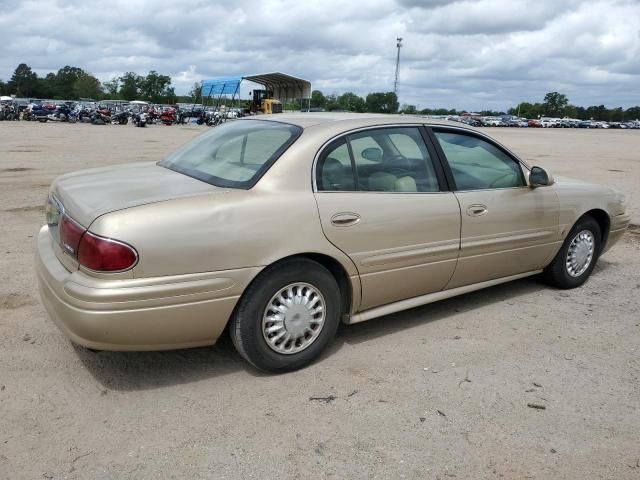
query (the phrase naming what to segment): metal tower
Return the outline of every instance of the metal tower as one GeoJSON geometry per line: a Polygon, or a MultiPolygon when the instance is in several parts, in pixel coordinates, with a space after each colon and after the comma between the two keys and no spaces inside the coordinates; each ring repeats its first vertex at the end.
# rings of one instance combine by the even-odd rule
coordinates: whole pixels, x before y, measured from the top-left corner
{"type": "Polygon", "coordinates": [[[400,37],[397,37],[397,55],[396,64],[395,75],[394,88],[394,92],[396,95],[396,99],[397,97],[397,92],[398,82],[399,72],[400,54],[400,50],[402,46],[402,40],[404,40],[400,37]]]}

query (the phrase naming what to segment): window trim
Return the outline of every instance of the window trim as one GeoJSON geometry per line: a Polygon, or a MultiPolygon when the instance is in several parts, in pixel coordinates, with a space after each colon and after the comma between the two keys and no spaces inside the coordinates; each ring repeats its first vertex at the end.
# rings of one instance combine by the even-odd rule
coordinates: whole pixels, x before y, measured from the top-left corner
{"type": "Polygon", "coordinates": [[[427,125],[426,130],[431,142],[438,153],[439,158],[445,173],[451,191],[456,192],[479,192],[484,191],[507,190],[530,188],[528,180],[528,176],[523,169],[529,172],[530,168],[526,163],[505,147],[490,137],[486,135],[469,129],[450,126],[431,126],[427,125]],[[458,189],[448,159],[435,134],[437,132],[450,133],[470,136],[486,142],[490,144],[499,150],[518,165],[520,169],[523,185],[515,187],[499,187],[462,190],[458,189]]]}
{"type": "Polygon", "coordinates": [[[361,127],[345,131],[331,138],[324,142],[315,154],[312,166],[312,191],[315,193],[349,193],[382,194],[435,194],[446,193],[450,191],[447,179],[437,151],[434,148],[425,131],[425,125],[421,123],[411,124],[402,123],[400,124],[391,124],[373,125],[365,127],[361,127]],[[350,141],[348,137],[360,133],[372,130],[382,130],[401,129],[403,128],[412,128],[417,130],[421,137],[427,151],[435,172],[439,190],[430,192],[406,192],[372,191],[355,189],[353,190],[320,190],[318,187],[318,163],[327,150],[331,148],[343,139],[348,148],[355,186],[358,187],[358,181],[357,170],[355,166],[355,161],[350,141]]]}

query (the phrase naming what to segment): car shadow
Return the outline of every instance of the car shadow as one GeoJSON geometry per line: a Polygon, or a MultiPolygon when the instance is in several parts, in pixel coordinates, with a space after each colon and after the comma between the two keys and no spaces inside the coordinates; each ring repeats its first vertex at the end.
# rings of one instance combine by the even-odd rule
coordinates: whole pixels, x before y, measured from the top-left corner
{"type": "Polygon", "coordinates": [[[253,368],[237,353],[226,330],[214,346],[165,351],[143,352],[128,352],[94,351],[77,345],[73,345],[78,358],[95,379],[106,389],[122,391],[144,390],[160,388],[185,383],[189,383],[211,378],[221,377],[234,373],[245,371],[254,377],[267,375],[253,368]]]}
{"type": "MultiPolygon", "coordinates": [[[[543,290],[552,290],[561,291],[544,283],[540,276],[536,275],[458,296],[377,318],[364,322],[351,325],[342,325],[338,333],[336,341],[328,350],[328,354],[339,350],[344,343],[350,344],[358,344],[402,330],[449,318],[455,313],[465,312],[503,301],[516,303],[518,298],[533,293],[543,290]]],[[[596,275],[609,269],[615,267],[616,263],[609,261],[605,258],[601,258],[596,265],[592,274],[596,275]]]]}
{"type": "MultiPolygon", "coordinates": [[[[92,351],[79,346],[73,346],[81,362],[98,382],[106,389],[122,391],[147,390],[219,377],[240,372],[259,378],[271,375],[257,370],[245,361],[235,350],[229,335],[226,330],[214,346],[180,350],[153,352],[122,352],[92,351]]],[[[449,318],[453,313],[465,312],[503,301],[516,302],[518,298],[550,287],[542,283],[538,277],[529,277],[467,294],[352,325],[341,325],[335,340],[321,356],[319,362],[337,353],[346,344],[355,345],[416,326],[449,318]]],[[[616,265],[602,258],[598,263],[594,274],[616,265]]]]}
{"type": "Polygon", "coordinates": [[[503,301],[516,302],[519,297],[549,288],[538,279],[534,277],[519,280],[484,289],[381,317],[364,322],[351,325],[346,325],[340,329],[337,340],[337,350],[344,342],[351,345],[367,342],[376,338],[429,323],[448,319],[456,313],[463,313],[503,301]]]}

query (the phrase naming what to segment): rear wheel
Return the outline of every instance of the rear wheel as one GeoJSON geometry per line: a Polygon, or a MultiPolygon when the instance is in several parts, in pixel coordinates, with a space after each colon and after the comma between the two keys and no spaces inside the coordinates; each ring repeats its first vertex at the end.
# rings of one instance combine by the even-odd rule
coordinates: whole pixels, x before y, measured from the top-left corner
{"type": "Polygon", "coordinates": [[[340,290],[332,274],[321,265],[311,260],[301,258],[287,260],[266,269],[247,289],[240,300],[230,324],[231,338],[239,353],[255,367],[269,372],[284,372],[301,368],[317,358],[334,337],[340,318],[340,290]]]}
{"type": "Polygon", "coordinates": [[[576,288],[585,282],[594,268],[601,250],[601,230],[599,224],[591,216],[585,216],[578,220],[567,236],[563,245],[554,259],[544,271],[543,276],[548,283],[556,287],[565,289],[576,288]]]}

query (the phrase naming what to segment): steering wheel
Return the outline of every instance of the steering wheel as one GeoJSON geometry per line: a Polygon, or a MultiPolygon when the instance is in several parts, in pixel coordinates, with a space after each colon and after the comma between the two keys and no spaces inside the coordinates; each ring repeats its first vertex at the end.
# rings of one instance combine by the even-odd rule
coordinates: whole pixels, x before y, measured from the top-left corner
{"type": "Polygon", "coordinates": [[[490,187],[497,187],[497,184],[502,180],[508,177],[512,177],[516,174],[512,172],[510,172],[503,175],[502,175],[489,184],[490,187]]]}

